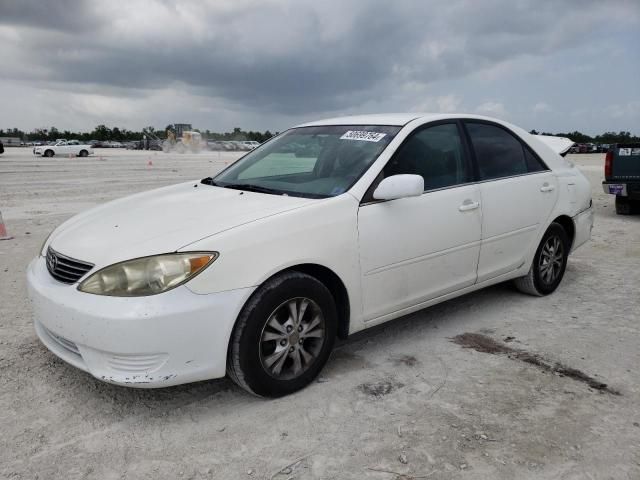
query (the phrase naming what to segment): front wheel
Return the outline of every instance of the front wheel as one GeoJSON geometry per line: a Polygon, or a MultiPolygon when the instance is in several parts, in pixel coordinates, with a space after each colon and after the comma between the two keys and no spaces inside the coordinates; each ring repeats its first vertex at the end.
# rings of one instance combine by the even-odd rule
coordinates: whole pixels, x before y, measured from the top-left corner
{"type": "Polygon", "coordinates": [[[554,222],[549,227],[543,236],[541,241],[536,251],[530,270],[526,276],[515,279],[514,283],[517,288],[524,293],[536,296],[542,296],[547,295],[555,291],[563,278],[566,267],[570,246],[570,241],[564,228],[559,224],[554,222]]]}
{"type": "Polygon", "coordinates": [[[249,392],[259,396],[277,397],[292,393],[305,387],[317,376],[328,359],[332,349],[337,330],[337,312],[334,299],[324,284],[309,275],[292,271],[274,277],[257,289],[247,303],[239,316],[230,341],[227,362],[227,372],[234,382],[249,392]]]}
{"type": "Polygon", "coordinates": [[[54,151],[49,149],[45,151],[44,156],[47,157],[53,157],[54,155],[54,151]]]}
{"type": "Polygon", "coordinates": [[[79,152],[79,156],[82,157],[87,157],[88,155],[88,151],[86,150],[82,150],[79,152]]]}

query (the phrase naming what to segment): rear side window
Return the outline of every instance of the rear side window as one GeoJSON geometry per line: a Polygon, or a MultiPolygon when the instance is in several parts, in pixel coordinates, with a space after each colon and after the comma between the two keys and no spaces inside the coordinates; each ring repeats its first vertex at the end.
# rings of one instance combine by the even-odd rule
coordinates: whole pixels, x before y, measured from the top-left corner
{"type": "Polygon", "coordinates": [[[529,172],[534,172],[543,171],[548,169],[541,160],[530,151],[528,147],[523,147],[524,149],[527,166],[529,172]]]}
{"type": "Polygon", "coordinates": [[[411,135],[400,148],[383,170],[384,177],[400,174],[414,174],[421,175],[424,180],[425,191],[447,187],[468,182],[469,178],[462,142],[456,123],[431,126],[421,129],[411,135]]]}
{"type": "Polygon", "coordinates": [[[529,172],[528,163],[523,146],[520,141],[507,131],[496,126],[482,123],[467,122],[466,125],[475,154],[481,180],[500,178],[524,174],[529,172]]]}

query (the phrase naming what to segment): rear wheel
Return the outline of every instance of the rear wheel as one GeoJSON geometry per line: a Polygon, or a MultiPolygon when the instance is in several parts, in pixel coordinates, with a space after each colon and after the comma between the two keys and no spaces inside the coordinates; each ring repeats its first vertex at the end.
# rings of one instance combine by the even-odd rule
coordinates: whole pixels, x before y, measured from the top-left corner
{"type": "Polygon", "coordinates": [[[298,272],[287,272],[271,279],[256,290],[241,312],[231,337],[227,362],[227,372],[234,382],[249,392],[259,396],[278,397],[302,389],[312,381],[322,369],[332,350],[337,328],[337,313],[334,299],[328,289],[314,277],[298,272]]]}
{"type": "Polygon", "coordinates": [[[54,155],[54,151],[49,149],[45,151],[44,156],[47,157],[53,157],[54,155]]]}
{"type": "Polygon", "coordinates": [[[88,151],[86,150],[82,150],[79,152],[79,156],[82,157],[87,157],[88,155],[88,151]]]}
{"type": "Polygon", "coordinates": [[[554,222],[549,227],[545,233],[536,251],[530,270],[526,276],[515,279],[514,283],[517,288],[524,293],[536,296],[543,296],[552,293],[558,286],[563,278],[566,267],[570,246],[570,241],[564,228],[559,224],[554,222]]]}

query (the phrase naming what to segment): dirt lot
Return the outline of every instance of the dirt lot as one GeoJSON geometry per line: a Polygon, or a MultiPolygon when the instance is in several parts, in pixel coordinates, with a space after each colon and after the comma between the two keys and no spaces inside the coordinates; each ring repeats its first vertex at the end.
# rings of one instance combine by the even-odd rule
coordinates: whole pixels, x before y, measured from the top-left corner
{"type": "Polygon", "coordinates": [[[318,382],[298,394],[270,402],[249,396],[226,379],[151,391],[130,389],[105,384],[55,358],[39,343],[33,330],[25,285],[25,268],[50,230],[72,215],[107,200],[143,190],[213,174],[237,156],[229,153],[176,156],[154,153],[105,150],[90,158],[35,158],[26,149],[8,149],[0,158],[0,209],[14,240],[0,242],[0,477],[54,479],[181,478],[188,479],[400,479],[419,478],[442,479],[636,479],[640,478],[640,217],[615,216],[612,198],[600,190],[602,155],[577,155],[572,158],[592,180],[596,219],[592,242],[573,254],[560,290],[547,298],[532,298],[518,293],[502,284],[431,308],[353,338],[338,347],[318,382]],[[576,369],[595,380],[591,385],[569,374],[567,368],[576,369]]]}

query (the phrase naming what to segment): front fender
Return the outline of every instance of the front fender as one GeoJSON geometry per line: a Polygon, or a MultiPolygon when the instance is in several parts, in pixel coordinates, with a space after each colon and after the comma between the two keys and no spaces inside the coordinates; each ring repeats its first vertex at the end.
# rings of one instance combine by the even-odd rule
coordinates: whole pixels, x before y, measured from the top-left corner
{"type": "Polygon", "coordinates": [[[348,193],[336,197],[319,200],[306,207],[281,213],[230,229],[183,247],[181,251],[196,250],[219,251],[220,257],[207,269],[185,285],[194,293],[207,294],[229,290],[258,286],[278,272],[299,264],[317,264],[332,270],[343,282],[347,290],[351,304],[352,322],[358,318],[361,311],[360,272],[358,245],[357,216],[358,201],[348,193]]]}

